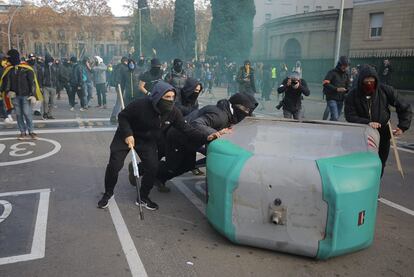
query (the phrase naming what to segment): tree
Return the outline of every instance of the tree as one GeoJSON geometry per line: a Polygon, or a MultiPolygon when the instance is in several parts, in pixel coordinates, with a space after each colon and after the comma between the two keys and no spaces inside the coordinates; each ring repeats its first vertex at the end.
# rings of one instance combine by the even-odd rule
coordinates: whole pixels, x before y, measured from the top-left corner
{"type": "Polygon", "coordinates": [[[185,59],[191,59],[194,55],[194,50],[196,38],[195,17],[194,0],[175,0],[175,12],[173,30],[172,36],[174,44],[176,47],[178,56],[185,59]]]}
{"type": "Polygon", "coordinates": [[[248,57],[253,43],[253,19],[256,13],[255,9],[254,0],[230,0],[226,1],[216,0],[211,0],[212,12],[213,18],[207,48],[207,54],[210,56],[225,57],[239,61],[248,57]]]}

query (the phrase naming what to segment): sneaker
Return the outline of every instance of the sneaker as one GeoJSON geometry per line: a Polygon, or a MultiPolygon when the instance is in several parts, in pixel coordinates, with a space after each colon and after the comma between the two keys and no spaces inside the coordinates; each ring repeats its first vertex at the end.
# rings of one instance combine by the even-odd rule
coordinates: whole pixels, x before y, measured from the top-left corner
{"type": "Polygon", "coordinates": [[[47,118],[50,119],[55,119],[52,115],[48,115],[47,118]]]}
{"type": "Polygon", "coordinates": [[[23,133],[23,132],[16,138],[19,140],[23,140],[27,139],[26,133],[23,133]]]}
{"type": "Polygon", "coordinates": [[[37,116],[41,116],[41,113],[38,111],[34,111],[34,115],[37,116]]]}
{"type": "Polygon", "coordinates": [[[81,113],[82,112],[87,110],[84,108],[80,108],[81,113]]]}
{"type": "Polygon", "coordinates": [[[193,175],[200,176],[206,175],[204,173],[204,172],[197,168],[196,168],[191,171],[193,175]]]}
{"type": "Polygon", "coordinates": [[[74,107],[71,107],[70,110],[71,111],[73,112],[75,110],[74,107]]]}
{"type": "Polygon", "coordinates": [[[33,133],[29,133],[29,136],[32,138],[30,139],[37,140],[38,139],[38,135],[36,133],[32,132],[33,133]]]}
{"type": "Polygon", "coordinates": [[[44,120],[48,119],[48,116],[45,112],[42,117],[43,121],[44,120]]]}
{"type": "Polygon", "coordinates": [[[98,105],[94,108],[102,108],[102,106],[100,105],[98,105]]]}
{"type": "MultiPolygon", "coordinates": [[[[158,210],[159,206],[154,202],[152,201],[147,197],[142,197],[141,200],[141,205],[142,205],[147,209],[152,211],[157,210],[158,210]]],[[[139,206],[138,199],[135,203],[135,205],[139,206]]]]}
{"type": "Polygon", "coordinates": [[[106,193],[105,192],[102,198],[98,203],[98,208],[103,209],[107,208],[109,205],[109,201],[113,196],[114,195],[110,195],[106,193]]]}

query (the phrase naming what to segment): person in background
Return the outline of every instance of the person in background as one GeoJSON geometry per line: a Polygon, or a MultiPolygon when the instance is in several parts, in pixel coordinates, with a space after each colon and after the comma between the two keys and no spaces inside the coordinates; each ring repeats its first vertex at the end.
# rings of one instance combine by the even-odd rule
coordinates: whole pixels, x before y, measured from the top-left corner
{"type": "Polygon", "coordinates": [[[150,95],[151,92],[153,88],[158,81],[162,80],[163,71],[161,69],[161,63],[157,58],[153,58],[151,61],[151,66],[150,70],[147,71],[142,74],[140,78],[139,85],[139,91],[145,95],[150,95]]]}
{"type": "Polygon", "coordinates": [[[74,111],[75,103],[75,95],[77,95],[80,101],[80,105],[81,105],[80,111],[85,111],[87,108],[84,95],[84,89],[86,78],[84,77],[82,67],[78,62],[77,58],[73,56],[73,57],[70,58],[71,65],[71,70],[70,79],[69,77],[71,87],[69,96],[69,100],[70,106],[71,106],[70,111],[74,111]]]}
{"type": "Polygon", "coordinates": [[[58,86],[57,90],[58,90],[60,94],[61,90],[65,89],[66,92],[68,96],[69,105],[70,105],[70,101],[69,101],[71,93],[70,90],[71,90],[70,81],[70,77],[72,69],[72,66],[70,62],[67,58],[63,58],[61,64],[58,69],[57,76],[58,82],[58,86]]]}
{"type": "Polygon", "coordinates": [[[390,61],[387,59],[386,58],[383,62],[383,64],[380,77],[380,81],[385,84],[387,85],[391,85],[392,68],[391,65],[390,61]]]}
{"type": "MultiPolygon", "coordinates": [[[[31,66],[34,70],[35,74],[40,86],[41,91],[42,90],[43,80],[42,81],[43,71],[44,70],[42,60],[41,58],[36,56],[34,53],[30,53],[27,58],[26,63],[31,66]]],[[[42,107],[42,103],[40,102],[35,102],[33,105],[33,114],[36,116],[42,116],[42,112],[41,111],[42,107]]]]}
{"type": "Polygon", "coordinates": [[[244,65],[240,68],[237,76],[237,80],[239,84],[239,92],[249,94],[253,96],[256,92],[255,81],[255,75],[254,70],[251,66],[250,61],[246,60],[244,63],[244,65]]]}
{"type": "Polygon", "coordinates": [[[54,108],[56,95],[57,77],[55,69],[53,65],[54,64],[54,60],[52,56],[46,53],[45,59],[45,63],[43,71],[42,81],[43,97],[43,120],[50,119],[54,119],[52,112],[54,108]]]}
{"type": "Polygon", "coordinates": [[[99,56],[95,56],[96,63],[92,70],[93,72],[93,77],[97,95],[98,103],[97,108],[101,108],[105,109],[107,108],[106,103],[107,105],[106,95],[107,91],[106,84],[107,80],[106,77],[107,67],[104,63],[102,58],[99,56]]]}
{"type": "Polygon", "coordinates": [[[350,63],[349,59],[345,56],[341,56],[339,59],[336,67],[328,72],[323,82],[323,86],[326,97],[327,104],[331,116],[330,119],[332,121],[338,121],[341,114],[346,93],[350,87],[350,80],[348,72],[349,67],[350,63]]]}

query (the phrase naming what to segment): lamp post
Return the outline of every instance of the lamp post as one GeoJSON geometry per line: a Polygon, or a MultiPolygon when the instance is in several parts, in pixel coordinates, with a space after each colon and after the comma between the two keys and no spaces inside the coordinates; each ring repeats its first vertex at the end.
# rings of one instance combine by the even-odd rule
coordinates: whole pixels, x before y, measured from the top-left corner
{"type": "Polygon", "coordinates": [[[8,25],[8,44],[10,50],[11,48],[11,25],[14,18],[14,17],[18,11],[22,8],[22,6],[18,6],[13,12],[10,18],[8,25]]]}
{"type": "Polygon", "coordinates": [[[344,0],[341,0],[341,4],[339,12],[338,24],[336,42],[335,56],[334,65],[334,67],[339,59],[341,42],[342,30],[343,21],[344,5],[344,0]]]}
{"type": "Polygon", "coordinates": [[[147,5],[146,7],[138,8],[139,16],[139,48],[140,56],[142,56],[142,19],[141,21],[142,14],[142,10],[148,9],[147,5]]]}

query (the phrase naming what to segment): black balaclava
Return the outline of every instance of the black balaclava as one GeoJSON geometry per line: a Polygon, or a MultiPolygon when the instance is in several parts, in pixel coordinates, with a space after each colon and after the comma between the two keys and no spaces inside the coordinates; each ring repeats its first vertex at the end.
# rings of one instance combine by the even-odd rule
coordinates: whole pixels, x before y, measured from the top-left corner
{"type": "Polygon", "coordinates": [[[20,64],[20,56],[19,52],[15,49],[12,49],[7,52],[8,57],[8,61],[9,61],[11,65],[15,66],[20,64]]]}
{"type": "Polygon", "coordinates": [[[151,61],[151,67],[150,71],[151,75],[155,76],[159,76],[161,73],[161,64],[159,60],[155,58],[154,57],[151,61]]]}
{"type": "Polygon", "coordinates": [[[182,70],[183,64],[182,60],[181,60],[177,58],[178,59],[174,59],[173,64],[173,68],[175,72],[181,72],[182,70]]]}
{"type": "Polygon", "coordinates": [[[36,63],[36,56],[32,53],[28,55],[27,63],[31,66],[34,66],[36,63]]]}
{"type": "Polygon", "coordinates": [[[173,109],[174,105],[174,101],[166,100],[162,98],[158,101],[157,107],[163,116],[164,115],[170,113],[173,109]]]}

